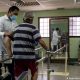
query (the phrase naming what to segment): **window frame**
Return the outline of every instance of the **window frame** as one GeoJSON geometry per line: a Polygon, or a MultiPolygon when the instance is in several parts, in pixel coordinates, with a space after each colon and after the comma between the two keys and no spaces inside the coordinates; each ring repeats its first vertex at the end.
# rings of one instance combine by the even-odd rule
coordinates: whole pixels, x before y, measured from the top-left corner
{"type": "MultiPolygon", "coordinates": [[[[40,33],[40,18],[52,18],[50,17],[38,17],[38,27],[40,33]]],[[[50,36],[49,34],[49,37],[44,37],[40,36],[43,38],[49,38],[50,36]]]]}
{"type": "MultiPolygon", "coordinates": [[[[72,24],[70,25],[70,23],[69,23],[69,37],[80,37],[80,35],[78,36],[78,34],[77,31],[76,31],[76,35],[73,32],[75,32],[75,31],[73,31],[73,25],[75,26],[78,26],[78,25],[74,25],[72,21],[72,24]],[[72,29],[72,34],[70,35],[70,29],[72,29]],[[72,26],[72,28],[70,26],[72,26]]],[[[80,17],[80,16],[69,16],[69,19],[70,17],[74,17],[75,18],[75,17],[80,17]]],[[[77,23],[77,21],[74,21],[75,23],[77,23]]],[[[76,30],[78,30],[77,28],[76,30]]],[[[80,21],[79,21],[80,22],[80,21]]]]}

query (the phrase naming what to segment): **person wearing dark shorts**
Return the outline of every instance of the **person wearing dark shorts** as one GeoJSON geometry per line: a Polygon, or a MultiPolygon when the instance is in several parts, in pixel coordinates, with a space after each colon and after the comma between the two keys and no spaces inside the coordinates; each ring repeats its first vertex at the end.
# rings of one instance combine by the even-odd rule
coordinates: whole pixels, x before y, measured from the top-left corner
{"type": "Polygon", "coordinates": [[[31,75],[34,76],[34,73],[38,70],[37,63],[35,63],[35,60],[23,60],[19,59],[21,60],[15,60],[15,72],[14,72],[16,76],[18,76],[23,72],[28,70],[28,67],[31,71],[31,75]],[[19,66],[20,66],[20,67],[19,68],[19,66]]]}
{"type": "Polygon", "coordinates": [[[25,14],[23,18],[23,23],[22,23],[16,27],[12,35],[13,41],[13,51],[14,65],[14,71],[15,79],[18,80],[18,79],[23,72],[27,71],[28,67],[31,71],[31,80],[37,80],[38,74],[38,63],[36,63],[36,58],[35,49],[35,45],[39,44],[37,43],[41,44],[41,45],[46,51],[48,48],[46,45],[39,32],[33,24],[32,26],[33,18],[33,12],[29,12],[25,13],[25,14]]]}

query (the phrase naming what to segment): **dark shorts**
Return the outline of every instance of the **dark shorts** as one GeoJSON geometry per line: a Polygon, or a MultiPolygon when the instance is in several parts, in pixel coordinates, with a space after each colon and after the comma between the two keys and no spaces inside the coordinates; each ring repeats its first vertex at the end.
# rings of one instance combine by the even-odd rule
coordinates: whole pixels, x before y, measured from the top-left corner
{"type": "Polygon", "coordinates": [[[28,70],[28,67],[31,71],[32,76],[34,76],[35,72],[38,70],[38,66],[37,68],[38,64],[37,65],[36,60],[14,60],[14,73],[17,78],[22,72],[23,72],[28,70]]]}

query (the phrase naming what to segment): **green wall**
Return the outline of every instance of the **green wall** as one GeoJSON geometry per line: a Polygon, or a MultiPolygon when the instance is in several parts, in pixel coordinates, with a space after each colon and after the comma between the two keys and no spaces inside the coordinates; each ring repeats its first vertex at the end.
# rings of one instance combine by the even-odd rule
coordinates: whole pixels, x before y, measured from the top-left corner
{"type": "Polygon", "coordinates": [[[54,10],[42,11],[35,11],[34,14],[35,18],[34,19],[34,23],[37,27],[38,25],[38,17],[48,17],[61,16],[80,16],[80,9],[67,9],[65,10],[54,10]]]}
{"type": "Polygon", "coordinates": [[[70,38],[69,42],[70,40],[70,47],[69,45],[70,51],[70,58],[77,58],[78,56],[78,51],[80,42],[80,38],[70,38]]]}
{"type": "Polygon", "coordinates": [[[52,30],[58,28],[60,28],[58,29],[62,32],[68,32],[68,19],[51,19],[50,22],[50,29],[52,30]]]}
{"type": "MultiPolygon", "coordinates": [[[[37,26],[38,26],[38,17],[48,17],[61,16],[80,16],[80,9],[67,9],[65,10],[57,10],[43,11],[35,11],[34,14],[35,16],[34,21],[34,25],[37,26]]],[[[74,44],[74,39],[71,39],[70,42],[71,42],[70,45],[71,49],[70,47],[70,58],[77,58],[78,56],[78,46],[77,44],[79,43],[77,41],[80,39],[77,40],[76,38],[75,41],[76,43],[74,44]],[[76,48],[75,48],[75,44],[77,46],[76,48]],[[72,42],[72,40],[73,40],[73,41],[72,42]],[[73,45],[72,46],[72,44],[73,44],[73,45]],[[74,49],[73,47],[74,46],[74,49]]],[[[44,39],[44,40],[49,41],[49,39],[47,37],[48,40],[44,39]]],[[[49,42],[47,42],[47,45],[49,45],[49,42]]]]}

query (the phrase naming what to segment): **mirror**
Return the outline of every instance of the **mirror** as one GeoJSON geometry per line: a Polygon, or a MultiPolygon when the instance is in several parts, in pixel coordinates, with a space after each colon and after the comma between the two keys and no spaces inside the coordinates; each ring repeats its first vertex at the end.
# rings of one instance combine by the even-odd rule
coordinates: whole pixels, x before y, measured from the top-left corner
{"type": "MultiPolygon", "coordinates": [[[[66,17],[54,17],[56,18],[52,18],[49,20],[50,32],[50,49],[51,51],[55,51],[61,48],[66,44],[68,44],[68,18],[66,17]]],[[[66,51],[66,48],[62,49],[62,50],[57,53],[59,53],[58,56],[61,55],[59,56],[64,56],[66,51]]],[[[55,52],[55,54],[56,54],[56,53],[55,52]]]]}

